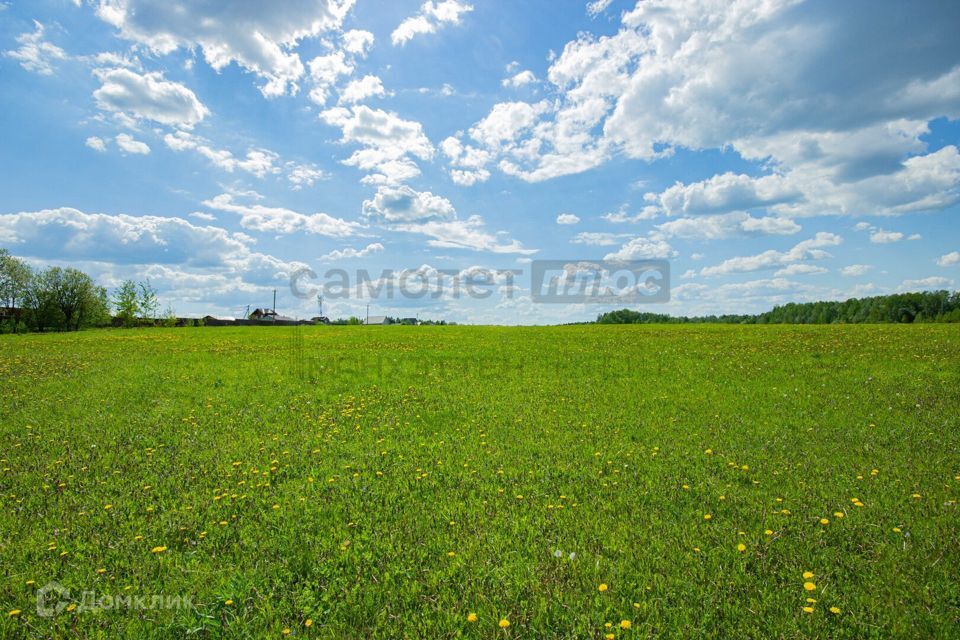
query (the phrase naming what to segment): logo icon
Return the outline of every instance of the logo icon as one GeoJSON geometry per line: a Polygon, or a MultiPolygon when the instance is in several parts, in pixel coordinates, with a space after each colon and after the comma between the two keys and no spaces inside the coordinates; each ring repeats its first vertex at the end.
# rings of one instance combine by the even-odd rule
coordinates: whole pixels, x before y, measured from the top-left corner
{"type": "Polygon", "coordinates": [[[64,611],[68,604],[69,598],[69,590],[55,581],[51,581],[39,589],[37,593],[37,604],[36,609],[38,617],[52,617],[58,615],[64,611]]]}

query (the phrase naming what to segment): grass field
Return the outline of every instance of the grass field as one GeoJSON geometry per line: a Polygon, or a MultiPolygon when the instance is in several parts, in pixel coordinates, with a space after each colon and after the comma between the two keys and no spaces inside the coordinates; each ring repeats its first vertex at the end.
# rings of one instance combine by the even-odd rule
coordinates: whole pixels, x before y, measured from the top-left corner
{"type": "Polygon", "coordinates": [[[339,638],[960,637],[960,333],[955,326],[597,326],[542,328],[398,327],[211,328],[108,331],[0,337],[0,568],[0,634],[4,637],[298,637],[339,638]],[[51,617],[37,615],[37,590],[52,580],[69,590],[51,617]]]}

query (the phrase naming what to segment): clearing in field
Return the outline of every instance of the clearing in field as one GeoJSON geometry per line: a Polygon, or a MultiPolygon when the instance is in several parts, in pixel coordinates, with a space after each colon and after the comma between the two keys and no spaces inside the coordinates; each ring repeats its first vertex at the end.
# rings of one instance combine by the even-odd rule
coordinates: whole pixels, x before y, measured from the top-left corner
{"type": "Polygon", "coordinates": [[[2,623],[2,636],[157,637],[596,638],[687,637],[956,637],[960,632],[960,449],[960,334],[951,326],[859,326],[817,327],[640,326],[543,328],[391,327],[223,328],[91,332],[0,337],[2,623]]]}

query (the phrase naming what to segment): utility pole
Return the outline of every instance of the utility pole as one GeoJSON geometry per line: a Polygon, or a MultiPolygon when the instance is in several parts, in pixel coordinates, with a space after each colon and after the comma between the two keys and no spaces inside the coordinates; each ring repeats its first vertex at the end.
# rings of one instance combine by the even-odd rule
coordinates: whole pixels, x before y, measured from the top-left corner
{"type": "Polygon", "coordinates": [[[369,325],[369,304],[367,304],[366,307],[366,319],[365,324],[368,325],[369,325]]]}
{"type": "Polygon", "coordinates": [[[323,317],[323,298],[322,294],[318,294],[317,297],[318,304],[319,308],[319,315],[323,317]]]}
{"type": "Polygon", "coordinates": [[[274,289],[273,292],[273,305],[272,310],[276,315],[276,289],[274,289]]]}

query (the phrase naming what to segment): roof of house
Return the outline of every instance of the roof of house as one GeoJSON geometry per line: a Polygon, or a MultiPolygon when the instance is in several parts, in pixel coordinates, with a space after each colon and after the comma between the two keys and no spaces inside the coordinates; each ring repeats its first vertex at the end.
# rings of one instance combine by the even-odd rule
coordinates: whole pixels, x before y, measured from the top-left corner
{"type": "Polygon", "coordinates": [[[365,324],[374,325],[380,325],[384,324],[386,320],[386,316],[369,316],[365,324]]]}

